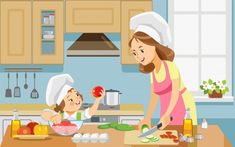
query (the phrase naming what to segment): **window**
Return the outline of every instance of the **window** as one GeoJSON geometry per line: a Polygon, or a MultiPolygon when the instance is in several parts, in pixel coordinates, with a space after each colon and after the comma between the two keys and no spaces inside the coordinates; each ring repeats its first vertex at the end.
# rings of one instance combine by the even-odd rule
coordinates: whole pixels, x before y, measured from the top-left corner
{"type": "Polygon", "coordinates": [[[232,93],[232,33],[232,18],[231,20],[232,12],[232,5],[231,0],[169,0],[168,3],[168,21],[171,28],[173,40],[173,46],[176,56],[175,61],[178,66],[182,76],[184,82],[187,87],[193,94],[198,96],[203,95],[199,87],[202,80],[206,80],[210,78],[214,80],[221,80],[226,79],[230,90],[230,92],[226,94],[231,95],[232,93]]]}

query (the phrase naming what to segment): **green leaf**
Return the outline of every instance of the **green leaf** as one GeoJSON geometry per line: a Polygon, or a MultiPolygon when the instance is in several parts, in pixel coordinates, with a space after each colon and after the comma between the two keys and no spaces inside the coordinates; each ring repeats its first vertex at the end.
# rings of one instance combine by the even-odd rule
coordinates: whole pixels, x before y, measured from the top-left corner
{"type": "Polygon", "coordinates": [[[200,85],[200,89],[203,90],[204,90],[204,89],[203,85],[200,85]]]}
{"type": "Polygon", "coordinates": [[[203,84],[206,84],[208,82],[204,81],[203,80],[203,84]]]}
{"type": "Polygon", "coordinates": [[[222,92],[223,96],[226,92],[224,89],[222,92]]]}
{"type": "Polygon", "coordinates": [[[204,94],[208,94],[208,90],[206,90],[205,89],[204,94]]]}
{"type": "Polygon", "coordinates": [[[209,85],[212,85],[213,82],[210,78],[208,81],[209,85]]]}
{"type": "Polygon", "coordinates": [[[218,88],[216,88],[216,93],[219,94],[220,93],[220,89],[218,88]]]}
{"type": "Polygon", "coordinates": [[[214,91],[210,90],[208,92],[209,94],[213,94],[211,93],[214,91]]]}
{"type": "Polygon", "coordinates": [[[229,88],[227,86],[225,89],[226,92],[229,92],[229,88]]]}
{"type": "Polygon", "coordinates": [[[223,80],[222,83],[224,85],[227,83],[226,80],[223,80]]]}

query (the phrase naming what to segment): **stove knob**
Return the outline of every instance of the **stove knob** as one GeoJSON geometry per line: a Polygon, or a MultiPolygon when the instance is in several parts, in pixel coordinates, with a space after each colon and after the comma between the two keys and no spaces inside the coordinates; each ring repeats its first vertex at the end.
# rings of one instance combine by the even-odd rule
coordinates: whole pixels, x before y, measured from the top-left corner
{"type": "Polygon", "coordinates": [[[105,122],[106,120],[106,118],[103,118],[102,121],[105,122]]]}

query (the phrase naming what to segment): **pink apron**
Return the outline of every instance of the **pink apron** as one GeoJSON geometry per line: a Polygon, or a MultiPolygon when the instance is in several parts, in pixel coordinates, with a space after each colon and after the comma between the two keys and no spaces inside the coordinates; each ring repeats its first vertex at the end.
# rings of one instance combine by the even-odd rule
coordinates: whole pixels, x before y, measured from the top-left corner
{"type": "MultiPolygon", "coordinates": [[[[166,62],[164,60],[163,63],[165,68],[166,76],[164,81],[160,82],[158,82],[155,78],[155,76],[152,71],[153,83],[153,87],[154,93],[155,93],[160,96],[160,116],[162,117],[167,110],[170,103],[172,91],[172,81],[170,78],[169,70],[166,62]]],[[[186,88],[185,88],[179,92],[179,97],[174,109],[173,110],[171,114],[172,118],[173,116],[173,121],[169,124],[172,125],[181,125],[183,124],[183,120],[185,116],[185,107],[182,95],[185,92],[186,88]]]]}

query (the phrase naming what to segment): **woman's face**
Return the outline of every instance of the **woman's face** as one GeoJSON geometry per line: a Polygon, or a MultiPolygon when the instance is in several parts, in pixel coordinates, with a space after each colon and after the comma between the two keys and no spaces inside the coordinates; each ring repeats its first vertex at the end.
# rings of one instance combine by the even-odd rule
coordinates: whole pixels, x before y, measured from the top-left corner
{"type": "Polygon", "coordinates": [[[78,92],[74,89],[72,89],[70,93],[69,91],[68,93],[64,99],[65,105],[64,109],[62,110],[66,111],[71,112],[79,110],[82,104],[82,99],[80,95],[78,95],[78,92]]]}
{"type": "Polygon", "coordinates": [[[138,62],[143,65],[147,65],[152,62],[156,55],[155,46],[152,46],[145,44],[139,40],[137,40],[134,38],[131,43],[131,49],[132,53],[137,61],[138,62]]]}

